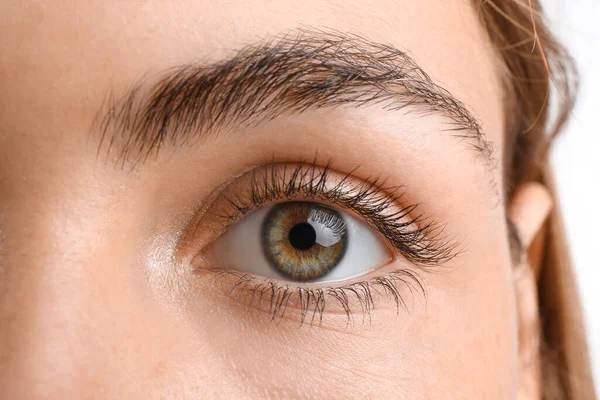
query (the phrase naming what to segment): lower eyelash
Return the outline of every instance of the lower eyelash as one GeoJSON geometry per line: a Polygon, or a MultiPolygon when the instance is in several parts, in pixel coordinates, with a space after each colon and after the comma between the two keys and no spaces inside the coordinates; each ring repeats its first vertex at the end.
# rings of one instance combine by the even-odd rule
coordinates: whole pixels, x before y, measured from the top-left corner
{"type": "Polygon", "coordinates": [[[340,305],[347,319],[347,326],[353,325],[355,321],[351,303],[358,302],[362,317],[363,324],[367,320],[371,323],[371,315],[377,301],[382,299],[392,300],[398,315],[400,310],[409,311],[408,306],[401,288],[405,287],[411,295],[417,293],[426,298],[426,294],[423,283],[419,275],[409,269],[398,269],[378,277],[338,287],[310,288],[277,283],[268,278],[262,279],[251,274],[235,271],[223,270],[216,272],[219,276],[227,275],[236,279],[228,293],[230,297],[244,296],[243,300],[250,307],[263,308],[270,316],[271,321],[281,321],[290,312],[298,312],[300,325],[308,324],[311,326],[316,323],[321,324],[326,313],[329,301],[335,301],[340,305]],[[291,302],[297,302],[297,307],[289,307],[291,302]]]}

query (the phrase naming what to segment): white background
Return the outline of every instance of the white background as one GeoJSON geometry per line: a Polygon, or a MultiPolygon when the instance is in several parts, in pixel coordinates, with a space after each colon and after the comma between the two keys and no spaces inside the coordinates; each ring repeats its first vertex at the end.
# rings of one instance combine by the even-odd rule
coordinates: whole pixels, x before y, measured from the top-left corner
{"type": "Polygon", "coordinates": [[[542,0],[554,31],[574,56],[581,74],[581,89],[577,105],[567,129],[553,150],[552,159],[555,166],[559,188],[559,195],[569,238],[587,321],[589,340],[591,347],[595,379],[597,390],[600,386],[600,257],[600,154],[600,0],[542,0]]]}

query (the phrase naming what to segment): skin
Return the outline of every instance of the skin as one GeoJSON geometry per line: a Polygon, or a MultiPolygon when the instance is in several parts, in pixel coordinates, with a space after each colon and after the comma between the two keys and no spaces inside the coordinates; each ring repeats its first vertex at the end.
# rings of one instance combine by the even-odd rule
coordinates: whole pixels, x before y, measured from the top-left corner
{"type": "MultiPolygon", "coordinates": [[[[309,398],[506,399],[519,395],[534,399],[537,393],[528,371],[522,368],[519,329],[527,332],[537,311],[522,312],[507,240],[506,201],[501,198],[502,168],[491,170],[479,157],[446,132],[441,118],[369,107],[325,109],[280,118],[193,147],[173,150],[134,169],[120,168],[98,156],[98,139],[89,130],[109,91],[122,93],[140,78],[194,60],[218,60],[252,40],[270,37],[297,27],[315,26],[355,33],[409,52],[435,81],[461,100],[481,125],[497,151],[493,156],[501,161],[504,132],[503,95],[493,50],[487,43],[475,11],[467,1],[272,1],[216,2],[202,1],[86,2],[4,0],[0,6],[0,53],[0,298],[0,398],[309,398]],[[294,316],[273,324],[263,311],[248,308],[224,294],[214,276],[192,273],[187,256],[172,262],[185,226],[221,184],[276,153],[279,161],[290,162],[311,161],[318,150],[320,163],[332,158],[338,171],[347,173],[360,164],[357,180],[384,173],[391,185],[403,185],[429,216],[444,223],[447,236],[461,240],[461,254],[421,276],[428,296],[408,295],[409,311],[397,310],[389,300],[381,299],[371,314],[371,321],[347,327],[331,314],[320,325],[299,327],[294,316]]],[[[516,226],[533,238],[546,215],[527,219],[542,194],[525,190],[514,213],[516,226]]],[[[205,243],[213,239],[202,225],[198,228],[205,243]]],[[[524,296],[536,290],[524,284],[524,296]]]]}

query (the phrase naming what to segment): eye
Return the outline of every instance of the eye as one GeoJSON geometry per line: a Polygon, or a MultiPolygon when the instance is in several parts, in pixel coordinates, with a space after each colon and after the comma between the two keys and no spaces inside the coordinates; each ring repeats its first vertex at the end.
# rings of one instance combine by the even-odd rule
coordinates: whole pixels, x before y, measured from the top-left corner
{"type": "Polygon", "coordinates": [[[443,225],[419,211],[405,199],[403,186],[385,186],[385,179],[358,179],[354,173],[341,173],[331,168],[331,161],[322,168],[315,162],[311,164],[271,163],[244,173],[219,189],[182,234],[178,248],[180,261],[189,261],[198,276],[211,277],[209,288],[223,291],[225,295],[236,300],[233,304],[245,304],[271,315],[271,320],[283,319],[284,314],[297,312],[299,323],[321,321],[325,315],[346,315],[349,323],[357,311],[365,315],[375,308],[375,301],[393,302],[397,310],[406,307],[402,288],[406,288],[408,294],[425,293],[419,274],[455,257],[456,244],[445,240],[443,225]]]}
{"type": "Polygon", "coordinates": [[[362,275],[391,261],[390,253],[380,238],[365,224],[347,213],[313,202],[287,202],[273,205],[256,210],[229,228],[227,232],[213,243],[212,257],[220,268],[226,268],[274,279],[289,280],[304,282],[324,282],[345,280],[362,275]]]}

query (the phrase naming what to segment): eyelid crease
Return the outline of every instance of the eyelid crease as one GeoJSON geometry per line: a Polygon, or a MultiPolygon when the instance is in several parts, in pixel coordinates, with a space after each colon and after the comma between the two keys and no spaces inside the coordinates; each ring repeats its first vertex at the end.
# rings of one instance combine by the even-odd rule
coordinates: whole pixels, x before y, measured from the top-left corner
{"type": "Polygon", "coordinates": [[[378,177],[358,181],[353,175],[357,168],[339,178],[332,177],[331,161],[327,162],[324,167],[317,166],[316,157],[312,164],[299,164],[272,163],[262,167],[257,167],[249,172],[249,188],[231,195],[223,194],[227,205],[216,213],[223,231],[252,211],[272,202],[299,200],[320,200],[330,205],[349,210],[363,218],[365,222],[379,232],[392,248],[399,252],[406,260],[421,267],[432,267],[450,260],[460,253],[457,249],[459,243],[454,243],[445,237],[443,226],[420,213],[415,215],[419,204],[402,206],[400,202],[405,192],[398,193],[403,187],[385,187],[385,181],[378,177]]]}

